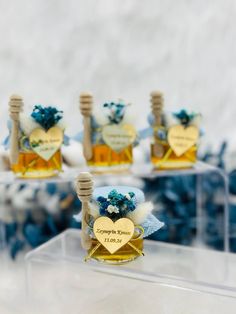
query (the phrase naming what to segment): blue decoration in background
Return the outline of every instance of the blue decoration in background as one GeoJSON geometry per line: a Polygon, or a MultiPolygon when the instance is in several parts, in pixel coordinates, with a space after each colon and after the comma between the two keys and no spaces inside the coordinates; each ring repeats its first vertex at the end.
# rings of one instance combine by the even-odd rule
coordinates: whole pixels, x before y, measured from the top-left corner
{"type": "MultiPolygon", "coordinates": [[[[156,233],[152,234],[150,238],[157,240],[173,243],[186,245],[190,245],[196,240],[197,223],[196,219],[197,215],[196,210],[197,206],[196,191],[196,176],[181,176],[145,179],[145,188],[144,190],[146,197],[151,199],[155,204],[159,204],[159,210],[156,214],[157,218],[165,222],[165,227],[160,230],[156,233]]],[[[204,238],[205,244],[216,249],[222,250],[224,244],[223,231],[223,220],[224,204],[218,202],[217,198],[221,198],[224,192],[224,183],[221,176],[217,173],[211,173],[211,175],[201,175],[201,190],[204,201],[204,212],[205,216],[204,227],[204,238]]],[[[224,157],[227,144],[223,143],[217,155],[209,152],[202,156],[200,159],[208,163],[213,163],[224,170],[224,157]]],[[[234,248],[231,244],[231,251],[236,251],[236,241],[234,248]]],[[[236,172],[235,174],[235,185],[236,183],[236,172]]],[[[235,227],[236,225],[236,214],[235,216],[235,227]]]]}
{"type": "MultiPolygon", "coordinates": [[[[29,247],[34,248],[49,240],[56,235],[68,228],[79,228],[80,224],[73,219],[73,215],[79,211],[81,207],[81,204],[75,192],[73,192],[73,184],[65,184],[61,191],[60,185],[53,183],[48,183],[44,192],[50,197],[60,196],[58,202],[55,206],[57,211],[53,212],[50,212],[47,207],[42,205],[38,208],[30,209],[30,208],[24,211],[24,219],[21,223],[15,218],[16,213],[13,213],[11,223],[4,223],[5,233],[5,241],[9,248],[10,255],[14,259],[21,250],[28,246],[29,247]]],[[[28,184],[19,184],[18,191],[22,191],[28,188],[28,184]]],[[[37,203],[38,194],[40,190],[36,189],[32,199],[37,203]]],[[[14,207],[10,198],[5,201],[9,204],[8,205],[14,207]]]]}
{"type": "Polygon", "coordinates": [[[149,179],[145,179],[145,191],[147,198],[151,198],[154,204],[158,203],[160,208],[156,214],[157,218],[165,223],[165,227],[152,235],[150,239],[161,240],[167,242],[182,244],[187,245],[191,243],[196,233],[196,222],[195,224],[196,216],[196,198],[195,194],[196,180],[194,176],[180,176],[182,177],[156,178],[151,180],[149,179]]]}

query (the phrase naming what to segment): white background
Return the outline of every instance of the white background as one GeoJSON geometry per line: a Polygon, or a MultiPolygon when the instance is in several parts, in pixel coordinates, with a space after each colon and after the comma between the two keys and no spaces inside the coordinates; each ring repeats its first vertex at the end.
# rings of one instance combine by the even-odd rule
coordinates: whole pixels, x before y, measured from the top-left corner
{"type": "MultiPolygon", "coordinates": [[[[81,121],[77,106],[78,95],[81,91],[88,90],[94,93],[97,104],[113,99],[122,98],[133,104],[135,119],[140,127],[145,126],[147,114],[149,110],[149,94],[151,90],[158,89],[164,91],[167,109],[172,110],[183,107],[202,112],[204,117],[203,124],[206,133],[204,145],[211,145],[216,149],[224,138],[230,140],[230,149],[236,151],[236,125],[235,121],[236,103],[236,0],[73,0],[0,0],[0,141],[7,134],[6,123],[8,113],[8,98],[13,92],[22,95],[27,107],[37,103],[59,105],[65,112],[69,136],[77,133],[81,128],[81,121]]],[[[1,313],[12,313],[12,307],[19,308],[18,282],[23,283],[17,276],[18,270],[15,266],[11,268],[7,262],[8,272],[3,268],[1,286],[1,313]]]]}
{"type": "Polygon", "coordinates": [[[133,0],[16,0],[8,1],[0,0],[0,132],[0,140],[5,136],[8,97],[14,92],[23,96],[26,105],[31,106],[36,103],[57,105],[65,111],[69,135],[73,135],[81,129],[81,121],[77,106],[78,95],[82,91],[87,90],[93,92],[98,105],[108,100],[122,98],[132,103],[139,127],[145,126],[147,113],[149,109],[149,92],[154,89],[162,90],[165,94],[166,108],[170,110],[185,107],[202,112],[204,117],[203,124],[206,133],[204,145],[211,144],[215,149],[224,138],[230,140],[230,150],[236,149],[235,124],[236,103],[236,2],[232,0],[223,1],[219,0],[147,0],[143,1],[133,0]]]}

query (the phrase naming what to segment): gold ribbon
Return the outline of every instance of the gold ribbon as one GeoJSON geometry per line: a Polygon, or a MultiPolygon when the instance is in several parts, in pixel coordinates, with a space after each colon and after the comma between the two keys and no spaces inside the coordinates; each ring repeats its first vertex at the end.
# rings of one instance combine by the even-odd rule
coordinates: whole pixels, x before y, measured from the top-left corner
{"type": "MultiPolygon", "coordinates": [[[[169,148],[165,154],[160,160],[158,163],[155,163],[155,166],[159,167],[163,165],[166,161],[167,162],[170,156],[173,151],[171,147],[169,147],[169,148]]],[[[193,160],[192,156],[188,155],[192,152],[196,151],[197,149],[197,147],[195,146],[191,148],[186,152],[181,156],[183,156],[184,155],[190,162],[194,162],[196,160],[193,160]]]]}

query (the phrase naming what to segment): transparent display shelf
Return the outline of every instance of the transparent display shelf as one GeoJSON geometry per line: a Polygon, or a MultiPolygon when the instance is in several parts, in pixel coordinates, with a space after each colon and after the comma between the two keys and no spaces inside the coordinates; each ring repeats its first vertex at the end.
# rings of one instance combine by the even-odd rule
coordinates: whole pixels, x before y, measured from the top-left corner
{"type": "Polygon", "coordinates": [[[13,172],[11,171],[6,171],[0,172],[0,184],[31,184],[38,185],[50,183],[56,183],[60,184],[61,183],[70,182],[74,181],[77,175],[78,175],[78,171],[82,171],[80,169],[74,168],[68,168],[60,173],[58,176],[47,178],[34,179],[26,178],[17,178],[13,172]]]}
{"type": "MultiPolygon", "coordinates": [[[[27,290],[34,297],[39,294],[39,284],[48,281],[53,271],[62,289],[68,285],[76,290],[73,293],[79,297],[79,291],[85,289],[84,295],[89,301],[89,296],[96,297],[92,295],[95,288],[99,289],[99,284],[104,284],[96,281],[96,276],[106,277],[111,276],[109,280],[105,278],[105,281],[113,283],[114,278],[118,277],[122,287],[126,289],[124,282],[132,282],[131,287],[132,300],[136,299],[135,293],[138,292],[141,296],[143,289],[148,294],[150,288],[150,293],[156,291],[156,296],[159,300],[159,289],[164,290],[168,287],[176,290],[187,298],[189,293],[198,296],[202,294],[211,298],[213,294],[218,303],[218,297],[233,299],[236,307],[236,256],[233,254],[169,244],[147,240],[144,241],[144,250],[145,256],[139,258],[132,262],[122,265],[117,266],[106,265],[93,260],[84,263],[86,253],[82,248],[80,242],[80,230],[69,229],[68,230],[32,251],[27,254],[25,258],[26,266],[26,274],[27,290]],[[86,274],[88,271],[91,275],[88,283],[86,281],[86,274]],[[71,273],[68,278],[67,275],[68,268],[71,273]],[[139,287],[139,291],[135,286],[135,281],[139,287]],[[61,271],[55,271],[59,267],[61,271]],[[83,276],[82,282],[80,281],[83,276]]],[[[107,282],[107,287],[104,293],[108,294],[110,287],[107,282]]],[[[207,311],[197,312],[195,313],[211,313],[207,311]]],[[[119,290],[117,297],[124,292],[119,290]]],[[[54,288],[58,288],[53,282],[54,288]]],[[[101,290],[97,290],[99,295],[101,290]]],[[[43,296],[45,291],[41,291],[43,296]]],[[[213,313],[221,313],[217,311],[213,313]]]]}
{"type": "MultiPolygon", "coordinates": [[[[221,169],[203,162],[198,161],[192,168],[187,169],[165,170],[153,170],[153,166],[149,163],[141,164],[135,164],[131,167],[130,171],[125,172],[99,173],[94,173],[94,178],[108,178],[116,176],[117,178],[121,177],[129,177],[131,176],[139,178],[152,178],[172,176],[198,175],[200,175],[215,172],[219,173],[222,177],[226,177],[224,173],[221,169]]],[[[51,178],[37,179],[26,179],[16,178],[15,174],[11,171],[4,171],[0,172],[0,184],[5,184],[35,182],[59,182],[64,180],[69,181],[73,181],[81,171],[89,171],[89,168],[85,167],[81,168],[74,168],[67,168],[63,171],[57,176],[51,178]]]]}
{"type": "Polygon", "coordinates": [[[221,178],[222,182],[222,191],[220,195],[220,202],[222,202],[223,207],[222,216],[222,220],[220,224],[215,228],[218,229],[218,236],[222,238],[224,243],[224,251],[229,252],[229,189],[228,176],[223,170],[219,168],[200,161],[198,161],[192,168],[186,169],[153,171],[152,164],[146,164],[138,166],[134,166],[133,171],[134,176],[144,179],[153,179],[166,177],[187,176],[195,176],[196,178],[196,240],[195,244],[201,247],[203,243],[207,243],[209,239],[207,232],[207,225],[209,222],[216,225],[218,224],[207,213],[206,202],[205,204],[207,190],[205,192],[204,185],[204,178],[217,174],[221,178]]]}
{"type": "MultiPolygon", "coordinates": [[[[169,177],[192,175],[196,176],[196,217],[194,217],[194,224],[196,231],[196,239],[195,243],[198,245],[202,245],[204,243],[208,243],[209,237],[207,233],[207,224],[209,221],[209,215],[208,215],[205,201],[207,192],[204,189],[203,179],[207,176],[211,176],[213,173],[217,174],[222,178],[223,188],[220,196],[223,206],[221,223],[213,221],[210,216],[211,223],[215,224],[215,227],[218,231],[217,237],[223,239],[225,252],[229,250],[229,209],[228,202],[229,198],[228,193],[228,178],[222,170],[218,168],[202,162],[197,162],[192,169],[169,170],[153,171],[152,164],[136,164],[131,168],[130,172],[122,173],[111,173],[95,174],[94,177],[95,186],[108,185],[131,185],[137,181],[134,179],[139,179],[142,185],[142,179],[151,179],[169,177]]],[[[62,172],[59,176],[47,179],[17,179],[12,172],[0,172],[0,184],[29,184],[33,187],[39,188],[44,186],[49,183],[53,183],[57,184],[74,182],[78,174],[82,171],[88,171],[88,168],[69,168],[62,172]]],[[[190,223],[188,221],[182,223],[190,223]]]]}
{"type": "Polygon", "coordinates": [[[71,314],[167,314],[220,314],[224,313],[231,314],[235,314],[236,302],[235,298],[219,295],[210,294],[205,292],[188,289],[183,289],[176,286],[161,283],[139,280],[129,277],[119,276],[89,268],[79,263],[63,262],[47,264],[35,264],[32,274],[33,278],[33,283],[28,300],[30,310],[26,313],[62,314],[66,313],[71,314]]]}
{"type": "Polygon", "coordinates": [[[153,166],[150,164],[143,164],[139,166],[135,165],[133,166],[132,170],[134,175],[139,177],[146,178],[164,177],[169,176],[190,175],[198,175],[205,174],[213,172],[218,172],[221,176],[225,177],[224,171],[222,171],[222,169],[200,161],[197,161],[192,168],[183,169],[161,170],[153,170],[153,166]]]}

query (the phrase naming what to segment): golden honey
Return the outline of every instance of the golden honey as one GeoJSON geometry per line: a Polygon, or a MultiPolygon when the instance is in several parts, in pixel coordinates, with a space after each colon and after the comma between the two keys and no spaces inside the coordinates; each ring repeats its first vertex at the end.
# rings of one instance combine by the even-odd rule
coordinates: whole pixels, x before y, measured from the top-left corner
{"type": "Polygon", "coordinates": [[[164,149],[164,153],[162,157],[156,157],[154,154],[154,144],[151,144],[151,161],[155,168],[158,169],[162,170],[169,169],[178,169],[191,168],[195,163],[197,159],[197,147],[196,145],[192,147],[182,155],[178,157],[171,149],[168,143],[164,142],[162,142],[163,147],[164,149]]]}
{"type": "Polygon", "coordinates": [[[95,170],[99,171],[114,170],[127,170],[133,162],[133,160],[132,145],[129,146],[122,151],[120,152],[116,152],[109,147],[108,145],[104,144],[95,144],[97,145],[93,145],[93,155],[92,160],[88,161],[88,165],[95,170]],[[105,168],[108,167],[108,169],[105,168]]]}
{"type": "Polygon", "coordinates": [[[24,178],[45,178],[55,176],[62,170],[62,160],[61,151],[59,150],[47,161],[41,158],[40,156],[33,152],[20,152],[19,154],[18,163],[13,165],[12,166],[12,170],[16,175],[17,177],[24,178]]]}
{"type": "MultiPolygon", "coordinates": [[[[141,255],[134,249],[134,248],[129,245],[129,243],[135,247],[141,252],[142,252],[143,248],[143,238],[140,238],[136,239],[132,239],[126,244],[117,251],[116,252],[112,254],[104,247],[102,245],[93,253],[92,258],[97,260],[103,262],[110,264],[121,264],[129,262],[135,259],[141,255]]],[[[88,250],[88,254],[96,247],[99,242],[95,239],[92,239],[92,245],[89,251],[88,250]]]]}

